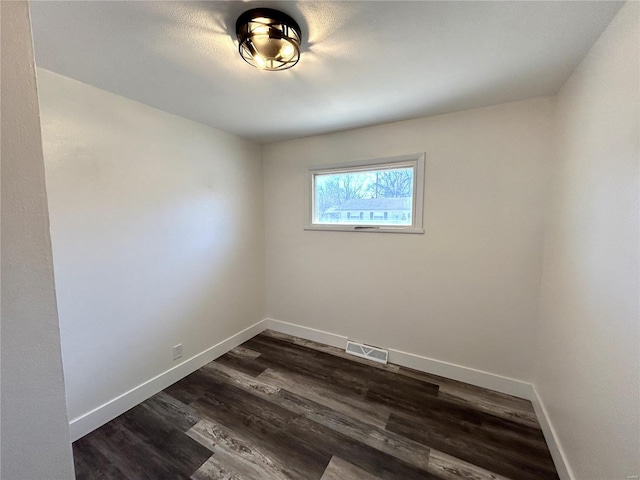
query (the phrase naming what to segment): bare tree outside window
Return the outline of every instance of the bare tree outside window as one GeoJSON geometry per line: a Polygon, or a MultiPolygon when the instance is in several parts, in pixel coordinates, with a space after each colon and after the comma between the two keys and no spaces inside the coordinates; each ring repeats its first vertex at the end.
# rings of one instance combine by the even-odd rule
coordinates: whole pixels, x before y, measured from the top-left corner
{"type": "Polygon", "coordinates": [[[413,188],[413,169],[407,168],[408,169],[389,170],[376,172],[376,179],[373,187],[375,192],[374,197],[394,198],[411,197],[413,188]]]}

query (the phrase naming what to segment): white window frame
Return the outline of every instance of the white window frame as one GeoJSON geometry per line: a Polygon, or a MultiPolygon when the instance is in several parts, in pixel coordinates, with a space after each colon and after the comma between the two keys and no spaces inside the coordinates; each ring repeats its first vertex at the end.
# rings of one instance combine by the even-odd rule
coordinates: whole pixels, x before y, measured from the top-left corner
{"type": "Polygon", "coordinates": [[[328,165],[309,168],[305,191],[307,200],[307,220],[304,230],[327,231],[363,232],[370,233],[397,233],[424,234],[423,223],[424,183],[425,153],[414,154],[328,165]],[[399,225],[395,226],[385,225],[330,224],[318,223],[314,217],[315,205],[315,179],[317,175],[333,173],[344,173],[379,169],[384,168],[392,169],[410,167],[414,168],[413,183],[413,212],[411,225],[399,225]]]}

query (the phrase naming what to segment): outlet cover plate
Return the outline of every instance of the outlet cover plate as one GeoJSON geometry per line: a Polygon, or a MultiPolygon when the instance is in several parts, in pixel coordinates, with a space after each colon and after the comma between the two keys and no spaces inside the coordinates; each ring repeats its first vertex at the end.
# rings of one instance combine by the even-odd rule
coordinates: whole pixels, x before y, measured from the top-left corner
{"type": "Polygon", "coordinates": [[[173,360],[177,360],[181,358],[182,356],[182,344],[178,344],[178,345],[173,346],[173,360]]]}

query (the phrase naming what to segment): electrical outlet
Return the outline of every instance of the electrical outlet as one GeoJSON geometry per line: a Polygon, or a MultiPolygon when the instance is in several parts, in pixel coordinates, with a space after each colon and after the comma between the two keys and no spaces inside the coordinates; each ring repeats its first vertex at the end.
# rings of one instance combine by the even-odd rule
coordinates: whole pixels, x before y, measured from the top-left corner
{"type": "Polygon", "coordinates": [[[173,359],[176,360],[180,359],[182,356],[182,344],[178,344],[174,346],[173,347],[173,359]]]}

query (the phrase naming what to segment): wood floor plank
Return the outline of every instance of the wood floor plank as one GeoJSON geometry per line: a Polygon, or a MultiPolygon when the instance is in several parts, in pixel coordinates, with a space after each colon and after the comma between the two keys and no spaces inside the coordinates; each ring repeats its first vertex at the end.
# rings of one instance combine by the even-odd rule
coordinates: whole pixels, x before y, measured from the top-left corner
{"type": "Polygon", "coordinates": [[[331,354],[268,336],[259,335],[250,341],[270,354],[294,361],[298,358],[303,358],[311,365],[313,372],[321,368],[332,372],[331,381],[348,389],[366,390],[373,386],[384,386],[392,390],[410,391],[414,390],[437,395],[438,386],[427,382],[409,377],[398,375],[396,373],[358,362],[348,361],[331,354]]]}
{"type": "MultiPolygon", "coordinates": [[[[262,351],[264,360],[271,361],[273,366],[261,374],[263,378],[270,375],[277,376],[293,375],[295,379],[291,383],[296,385],[288,388],[291,392],[305,381],[309,383],[304,387],[318,394],[318,398],[336,396],[341,404],[351,402],[354,406],[358,405],[361,410],[375,413],[382,409],[383,404],[393,405],[399,402],[411,401],[419,405],[423,396],[438,396],[438,386],[407,377],[403,377],[387,371],[358,363],[345,361],[340,358],[302,346],[289,344],[285,341],[269,337],[258,336],[250,341],[256,350],[262,351]],[[322,368],[326,371],[334,370],[330,375],[318,375],[316,371],[310,373],[291,371],[284,373],[289,368],[288,364],[278,364],[277,354],[288,359],[288,363],[296,362],[296,358],[306,356],[314,361],[310,362],[316,369],[322,368]],[[346,385],[350,386],[356,392],[366,392],[367,400],[377,399],[378,403],[363,402],[359,395],[350,395],[348,390],[340,389],[346,385]],[[316,382],[309,382],[310,378],[316,378],[316,382]],[[399,391],[404,393],[400,396],[396,395],[399,391]]],[[[332,408],[336,408],[333,403],[332,408]]]]}
{"type": "Polygon", "coordinates": [[[316,451],[321,452],[331,457],[336,456],[343,458],[348,458],[351,463],[360,468],[385,480],[436,480],[437,477],[396,457],[382,452],[367,445],[352,439],[345,435],[303,417],[296,417],[287,428],[287,433],[291,439],[314,447],[316,451]]]}
{"type": "Polygon", "coordinates": [[[415,420],[417,425],[427,425],[435,434],[467,436],[471,431],[485,443],[492,445],[497,449],[529,451],[532,456],[541,455],[547,453],[547,447],[540,430],[519,422],[514,422],[474,408],[469,405],[438,396],[437,399],[428,395],[418,397],[412,396],[411,392],[404,394],[398,398],[392,394],[381,395],[376,387],[368,392],[366,399],[386,406],[399,415],[415,420]]]}
{"type": "Polygon", "coordinates": [[[469,425],[465,428],[456,429],[448,427],[443,429],[442,424],[432,419],[419,419],[414,416],[409,417],[398,414],[392,412],[387,426],[388,430],[412,439],[425,445],[490,471],[507,477],[525,480],[558,480],[551,458],[544,455],[538,455],[530,450],[498,445],[485,436],[480,428],[469,425]]]}
{"type": "Polygon", "coordinates": [[[333,456],[321,479],[322,480],[380,480],[379,477],[373,475],[338,457],[333,456]]]}
{"type": "Polygon", "coordinates": [[[163,416],[163,412],[151,407],[146,402],[135,407],[119,417],[122,424],[131,432],[143,440],[146,447],[150,448],[163,459],[170,459],[172,467],[180,472],[184,478],[188,478],[210,455],[209,450],[197,443],[174,425],[171,418],[163,416]]]}
{"type": "Polygon", "coordinates": [[[167,423],[181,431],[185,432],[199,421],[200,417],[192,408],[176,399],[167,393],[162,391],[143,402],[141,405],[150,410],[158,417],[163,419],[164,422],[167,423]]]}
{"type": "Polygon", "coordinates": [[[246,343],[251,349],[261,352],[261,357],[255,360],[273,371],[293,374],[301,378],[305,378],[309,381],[315,380],[316,383],[329,386],[334,391],[354,397],[362,398],[366,392],[366,387],[347,381],[334,376],[337,365],[336,359],[330,355],[325,354],[293,345],[285,345],[269,338],[264,338],[258,335],[246,343]]]}
{"type": "Polygon", "coordinates": [[[76,478],[80,480],[126,480],[129,478],[121,472],[114,464],[89,442],[85,440],[76,442],[73,445],[74,462],[76,478]]]}
{"type": "Polygon", "coordinates": [[[397,372],[402,375],[439,385],[439,397],[469,405],[476,409],[516,422],[525,424],[535,428],[540,428],[530,401],[494,391],[435,375],[417,371],[401,366],[397,372]]]}
{"type": "Polygon", "coordinates": [[[530,405],[531,409],[528,408],[514,407],[507,405],[501,400],[488,399],[486,395],[479,396],[472,392],[462,391],[458,389],[453,390],[446,386],[441,386],[438,395],[441,399],[463,404],[467,406],[513,422],[522,424],[536,429],[540,429],[535,413],[530,405]]]}
{"type": "Polygon", "coordinates": [[[218,381],[209,393],[192,404],[193,408],[214,422],[223,426],[238,436],[251,439],[255,447],[266,453],[279,464],[285,465],[284,474],[295,480],[307,480],[320,478],[331,456],[319,451],[312,442],[300,442],[288,433],[288,426],[296,416],[287,410],[259,397],[248,395],[240,389],[218,381]]]}
{"type": "Polygon", "coordinates": [[[332,389],[330,385],[292,373],[266,369],[258,378],[266,383],[305,397],[315,402],[338,411],[369,424],[384,427],[387,422],[390,412],[389,408],[373,405],[357,397],[346,395],[341,391],[332,389]]]}
{"type": "Polygon", "coordinates": [[[388,454],[393,455],[417,467],[426,469],[429,461],[429,448],[406,438],[395,434],[351,415],[337,411],[310,399],[308,395],[302,396],[268,384],[222,365],[213,362],[205,368],[223,381],[241,388],[249,393],[257,395],[288,410],[293,413],[298,414],[348,436],[353,439],[388,454]]]}
{"type": "Polygon", "coordinates": [[[206,377],[204,380],[202,370],[200,369],[183,378],[177,382],[162,391],[184,404],[188,405],[202,396],[207,389],[206,382],[206,377]]]}
{"type": "Polygon", "coordinates": [[[132,480],[147,478],[161,478],[169,480],[185,479],[184,473],[174,467],[170,460],[164,458],[156,452],[141,439],[124,427],[119,419],[115,419],[89,435],[87,441],[99,451],[127,477],[132,480]]]}
{"type": "Polygon", "coordinates": [[[269,398],[274,396],[279,392],[280,388],[276,386],[263,382],[260,378],[256,378],[222,364],[216,362],[212,362],[202,367],[202,370],[222,381],[240,388],[251,394],[254,394],[264,398],[269,398]]]}
{"type": "Polygon", "coordinates": [[[247,439],[220,425],[205,418],[192,427],[186,434],[207,448],[214,454],[215,464],[223,468],[224,472],[230,472],[243,479],[250,480],[261,480],[265,479],[280,480],[290,480],[289,476],[284,473],[286,469],[282,462],[274,456],[254,445],[247,439]]]}
{"type": "Polygon", "coordinates": [[[238,346],[231,350],[231,353],[248,358],[256,358],[260,356],[261,355],[260,353],[241,346],[238,346]]]}
{"type": "Polygon", "coordinates": [[[365,422],[341,413],[289,392],[281,389],[277,396],[279,403],[291,409],[297,408],[306,418],[354,440],[384,453],[395,457],[418,468],[426,470],[428,466],[430,449],[424,445],[365,422]]]}
{"type": "Polygon", "coordinates": [[[215,362],[232,367],[236,369],[252,376],[256,376],[263,372],[267,367],[261,362],[255,360],[259,357],[240,354],[231,351],[214,360],[215,362]]]}
{"type": "Polygon", "coordinates": [[[511,480],[511,479],[494,473],[472,464],[438,451],[432,448],[429,463],[429,471],[435,474],[440,478],[444,480],[511,480]]]}
{"type": "Polygon", "coordinates": [[[217,459],[212,455],[190,478],[192,480],[250,480],[245,478],[244,478],[235,473],[230,471],[225,467],[219,463],[217,459]]]}

